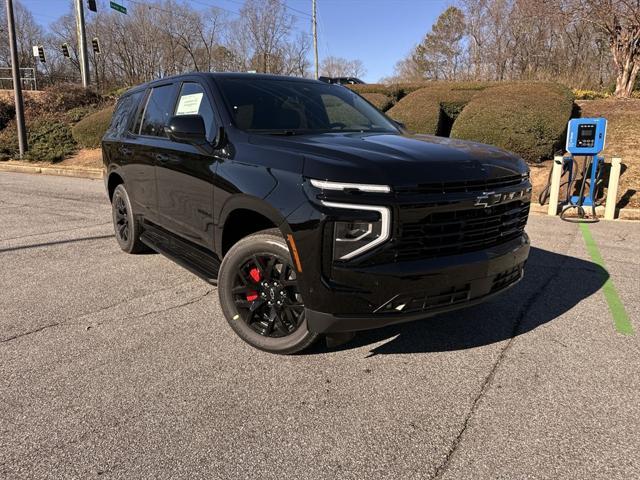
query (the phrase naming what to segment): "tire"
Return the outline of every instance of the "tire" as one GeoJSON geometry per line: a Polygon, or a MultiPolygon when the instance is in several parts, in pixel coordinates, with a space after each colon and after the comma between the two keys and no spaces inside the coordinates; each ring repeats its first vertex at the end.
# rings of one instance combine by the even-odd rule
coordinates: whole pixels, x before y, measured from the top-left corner
{"type": "Polygon", "coordinates": [[[304,350],[316,341],[319,334],[309,332],[304,314],[304,305],[297,285],[296,272],[286,243],[278,230],[268,230],[247,236],[233,245],[222,261],[218,277],[218,288],[220,303],[224,314],[231,327],[242,340],[256,348],[272,353],[283,354],[291,354],[304,350]]]}
{"type": "Polygon", "coordinates": [[[140,237],[142,230],[139,219],[134,215],[130,200],[124,185],[120,184],[115,189],[112,198],[112,216],[114,227],[115,237],[121,249],[126,252],[132,254],[146,252],[150,249],[140,241],[140,237]]]}

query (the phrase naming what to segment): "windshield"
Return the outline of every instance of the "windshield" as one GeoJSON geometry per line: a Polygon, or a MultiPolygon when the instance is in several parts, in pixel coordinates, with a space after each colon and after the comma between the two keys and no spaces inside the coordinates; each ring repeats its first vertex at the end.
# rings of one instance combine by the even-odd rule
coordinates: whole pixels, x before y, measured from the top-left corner
{"type": "Polygon", "coordinates": [[[230,78],[217,79],[224,98],[238,128],[249,132],[271,134],[298,134],[336,132],[375,132],[398,133],[394,124],[376,109],[356,94],[342,86],[304,81],[270,79],[230,78]]]}

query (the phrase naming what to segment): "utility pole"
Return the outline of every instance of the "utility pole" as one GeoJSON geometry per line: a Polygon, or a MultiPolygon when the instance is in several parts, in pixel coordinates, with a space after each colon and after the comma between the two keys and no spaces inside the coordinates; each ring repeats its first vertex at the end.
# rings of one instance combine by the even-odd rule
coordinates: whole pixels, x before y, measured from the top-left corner
{"type": "Polygon", "coordinates": [[[79,60],[83,87],[88,88],[90,80],[89,79],[89,69],[87,52],[87,48],[85,26],[84,13],[83,0],[75,0],[75,7],[78,45],[79,55],[79,60]]]}
{"type": "Polygon", "coordinates": [[[10,47],[13,82],[15,101],[16,119],[20,159],[28,149],[25,124],[23,99],[17,50],[17,44],[15,30],[15,25],[13,8],[13,4],[12,0],[6,0],[8,31],[10,47]]]}
{"type": "Polygon", "coordinates": [[[319,77],[319,61],[318,57],[317,34],[317,23],[316,4],[316,0],[312,0],[312,20],[313,38],[314,50],[315,72],[315,78],[318,79],[319,77]]]}

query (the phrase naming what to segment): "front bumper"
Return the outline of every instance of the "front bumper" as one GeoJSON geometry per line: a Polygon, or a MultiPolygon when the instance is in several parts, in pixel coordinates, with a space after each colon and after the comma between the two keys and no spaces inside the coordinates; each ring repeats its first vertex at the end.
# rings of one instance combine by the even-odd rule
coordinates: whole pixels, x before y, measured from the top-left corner
{"type": "Polygon", "coordinates": [[[522,278],[525,264],[529,254],[530,244],[528,236],[524,233],[521,237],[486,250],[454,256],[421,261],[403,262],[345,270],[341,277],[352,285],[358,285],[357,290],[326,289],[321,309],[305,309],[309,330],[318,333],[347,332],[377,328],[393,324],[422,319],[441,313],[473,305],[489,299],[516,284],[522,278]]]}

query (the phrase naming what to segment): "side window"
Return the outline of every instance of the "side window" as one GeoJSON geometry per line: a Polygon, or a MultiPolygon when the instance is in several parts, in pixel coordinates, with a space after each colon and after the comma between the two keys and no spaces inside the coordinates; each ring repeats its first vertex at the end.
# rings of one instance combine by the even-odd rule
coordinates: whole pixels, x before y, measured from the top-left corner
{"type": "Polygon", "coordinates": [[[163,85],[165,86],[154,87],[150,92],[144,112],[142,124],[140,131],[140,135],[157,136],[161,137],[166,136],[164,131],[164,127],[167,123],[173,109],[174,103],[174,85],[163,85]]]}
{"type": "Polygon", "coordinates": [[[108,132],[109,135],[114,136],[122,136],[125,132],[128,126],[132,111],[136,109],[141,98],[143,92],[136,92],[136,93],[122,97],[117,103],[108,132]]]}
{"type": "Polygon", "coordinates": [[[210,141],[214,125],[214,111],[207,95],[203,88],[200,84],[192,82],[186,82],[182,84],[175,110],[174,115],[200,115],[203,119],[205,125],[207,137],[210,141]]]}

